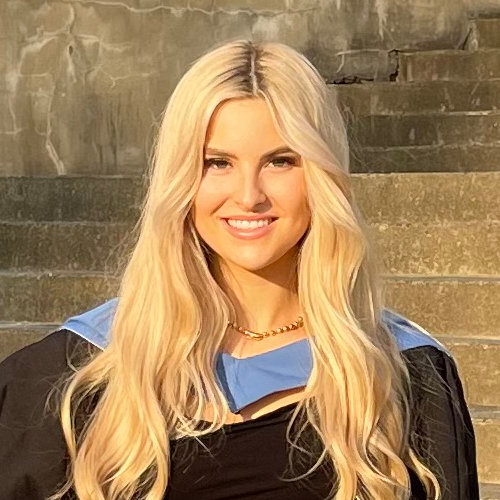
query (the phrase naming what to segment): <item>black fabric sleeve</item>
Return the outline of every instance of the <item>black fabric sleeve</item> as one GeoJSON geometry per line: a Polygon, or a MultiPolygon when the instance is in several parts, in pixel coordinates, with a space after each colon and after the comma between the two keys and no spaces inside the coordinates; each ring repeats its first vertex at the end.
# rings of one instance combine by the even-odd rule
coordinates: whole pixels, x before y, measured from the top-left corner
{"type": "Polygon", "coordinates": [[[66,446],[58,417],[54,414],[55,400],[51,400],[49,410],[45,412],[45,402],[50,391],[57,379],[69,370],[66,363],[67,331],[59,331],[51,334],[39,341],[13,353],[0,363],[0,500],[43,500],[54,492],[64,483],[66,470],[66,446]]]}
{"type": "Polygon", "coordinates": [[[470,415],[466,402],[462,385],[454,358],[447,353],[433,346],[422,346],[402,352],[407,361],[411,379],[412,405],[411,442],[423,462],[437,475],[442,491],[442,500],[479,500],[479,490],[476,457],[476,440],[470,415]]]}

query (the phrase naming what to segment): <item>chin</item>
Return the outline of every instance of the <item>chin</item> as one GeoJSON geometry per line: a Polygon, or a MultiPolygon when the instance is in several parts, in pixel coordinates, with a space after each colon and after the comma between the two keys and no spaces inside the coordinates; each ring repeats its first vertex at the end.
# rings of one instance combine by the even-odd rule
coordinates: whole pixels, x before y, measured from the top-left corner
{"type": "Polygon", "coordinates": [[[277,260],[271,260],[253,259],[249,260],[243,259],[230,259],[231,265],[236,266],[251,272],[255,272],[266,268],[273,264],[277,260]]]}

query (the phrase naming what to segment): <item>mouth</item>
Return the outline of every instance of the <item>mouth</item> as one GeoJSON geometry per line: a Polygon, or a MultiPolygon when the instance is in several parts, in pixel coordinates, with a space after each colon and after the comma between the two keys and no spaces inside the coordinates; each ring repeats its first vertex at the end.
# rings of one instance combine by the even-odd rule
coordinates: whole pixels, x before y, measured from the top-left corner
{"type": "Polygon", "coordinates": [[[266,223],[258,225],[253,221],[250,223],[240,223],[237,225],[228,223],[232,219],[222,218],[221,220],[226,230],[228,230],[230,234],[238,238],[247,240],[252,239],[259,238],[270,233],[274,228],[277,217],[271,217],[269,218],[260,220],[266,220],[266,223]]]}

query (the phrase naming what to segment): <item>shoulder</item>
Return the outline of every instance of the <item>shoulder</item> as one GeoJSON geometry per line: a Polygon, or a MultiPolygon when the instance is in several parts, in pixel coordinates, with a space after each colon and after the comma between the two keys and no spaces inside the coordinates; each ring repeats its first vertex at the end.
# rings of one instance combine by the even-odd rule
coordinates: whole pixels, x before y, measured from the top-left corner
{"type": "Polygon", "coordinates": [[[72,372],[68,362],[87,352],[89,344],[73,332],[63,329],[51,333],[39,341],[24,347],[8,356],[0,364],[0,454],[0,483],[2,487],[0,498],[44,498],[53,493],[65,477],[66,465],[66,446],[58,416],[58,409],[52,399],[47,403],[49,393],[59,380],[72,372]]]}
{"type": "Polygon", "coordinates": [[[451,356],[451,354],[444,344],[440,342],[429,332],[420,325],[406,317],[386,307],[382,309],[381,316],[381,321],[388,329],[396,341],[401,352],[406,352],[412,349],[423,347],[433,347],[438,350],[451,356]]]}
{"type": "MultiPolygon", "coordinates": [[[[433,401],[442,404],[459,400],[465,404],[465,400],[456,362],[449,349],[421,326],[416,323],[392,310],[385,308],[382,314],[382,320],[396,341],[409,372],[412,393],[415,398],[421,400],[427,397],[427,402],[433,401]]],[[[412,410],[417,411],[416,406],[412,410]]]]}
{"type": "Polygon", "coordinates": [[[11,354],[0,363],[0,422],[5,425],[12,423],[19,427],[33,425],[33,419],[45,420],[45,404],[50,392],[58,383],[71,374],[73,363],[88,353],[92,346],[84,339],[70,331],[62,329],[51,333],[35,343],[30,344],[11,354]]]}
{"type": "Polygon", "coordinates": [[[27,379],[33,377],[40,379],[60,374],[69,368],[68,363],[68,357],[82,353],[88,350],[89,343],[80,336],[73,332],[63,328],[50,333],[38,341],[30,344],[12,353],[0,362],[0,382],[2,385],[6,383],[27,379]]]}

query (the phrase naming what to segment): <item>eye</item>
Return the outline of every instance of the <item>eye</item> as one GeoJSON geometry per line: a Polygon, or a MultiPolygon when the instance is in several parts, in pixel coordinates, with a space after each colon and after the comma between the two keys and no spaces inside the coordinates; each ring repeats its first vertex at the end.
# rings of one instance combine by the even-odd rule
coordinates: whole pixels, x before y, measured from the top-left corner
{"type": "Polygon", "coordinates": [[[296,164],[296,162],[294,158],[290,157],[276,157],[270,162],[275,163],[282,163],[286,164],[282,166],[292,166],[296,164]]]}
{"type": "MultiPolygon", "coordinates": [[[[215,165],[220,166],[220,164],[227,164],[227,161],[220,159],[206,159],[204,163],[204,168],[209,168],[211,164],[212,165],[215,165]]],[[[225,169],[215,168],[215,170],[223,170],[225,169]]]]}
{"type": "MultiPolygon", "coordinates": [[[[270,161],[270,163],[275,164],[281,164],[282,167],[293,166],[297,163],[294,157],[277,157],[270,161]]],[[[204,168],[206,169],[211,167],[211,165],[215,165],[217,168],[214,168],[214,170],[225,170],[225,168],[218,168],[227,164],[227,161],[222,159],[213,159],[207,158],[204,163],[204,168]]]]}

